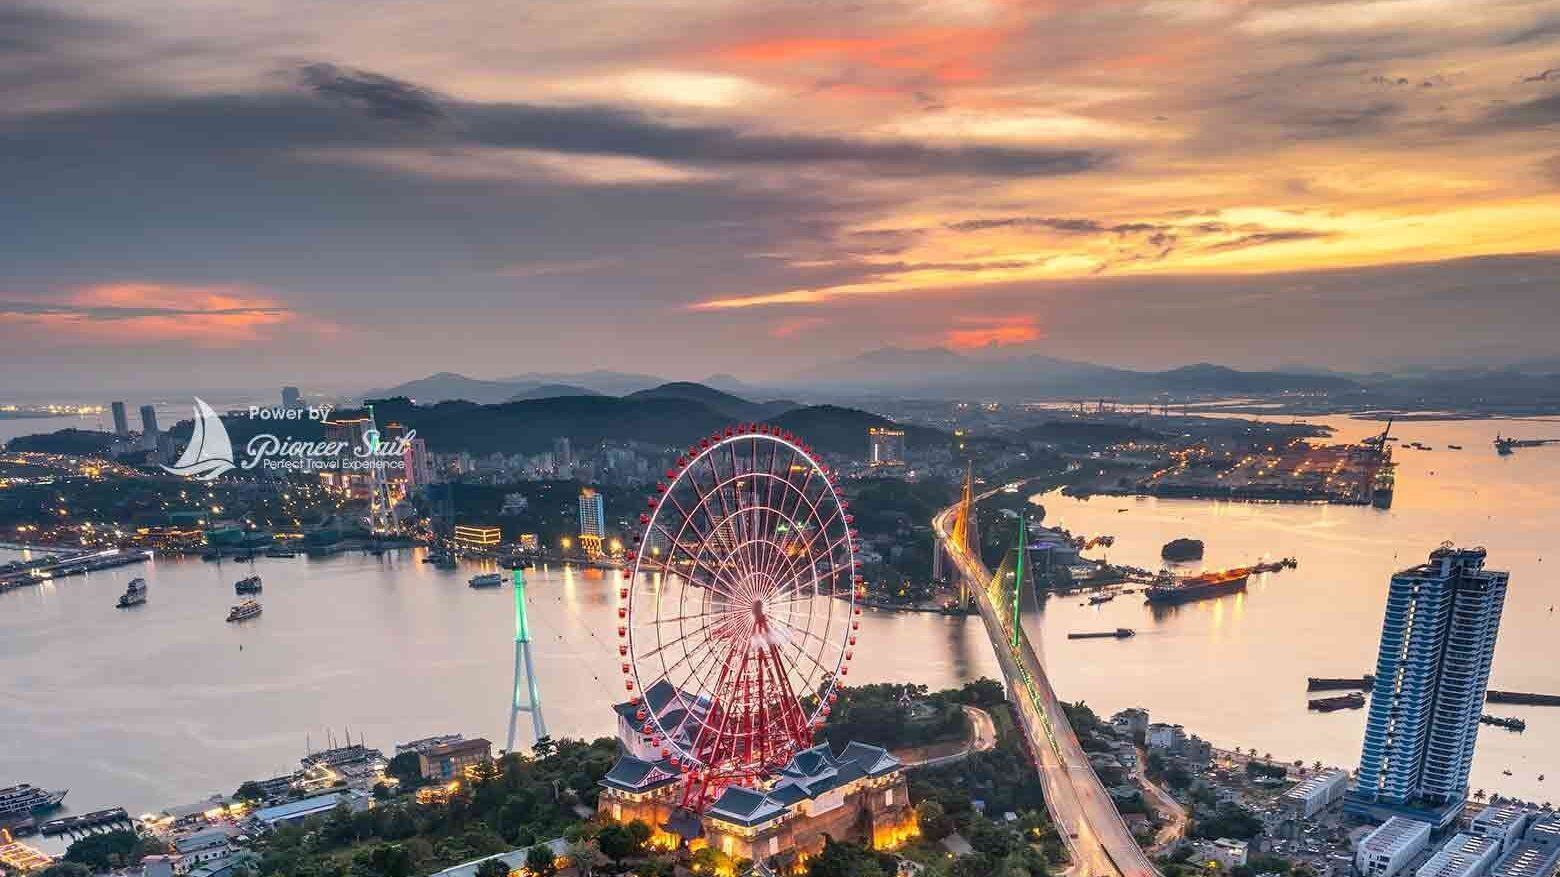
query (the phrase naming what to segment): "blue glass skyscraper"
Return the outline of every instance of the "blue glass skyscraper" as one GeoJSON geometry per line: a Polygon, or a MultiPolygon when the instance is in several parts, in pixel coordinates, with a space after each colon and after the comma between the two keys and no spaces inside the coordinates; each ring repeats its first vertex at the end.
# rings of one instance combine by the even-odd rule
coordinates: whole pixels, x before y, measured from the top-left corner
{"type": "Polygon", "coordinates": [[[1507,585],[1508,573],[1484,569],[1486,554],[1483,548],[1457,549],[1447,543],[1431,553],[1427,563],[1395,573],[1390,585],[1358,779],[1346,805],[1351,812],[1378,817],[1403,813],[1443,825],[1456,815],[1467,798],[1467,783],[1507,585]]]}

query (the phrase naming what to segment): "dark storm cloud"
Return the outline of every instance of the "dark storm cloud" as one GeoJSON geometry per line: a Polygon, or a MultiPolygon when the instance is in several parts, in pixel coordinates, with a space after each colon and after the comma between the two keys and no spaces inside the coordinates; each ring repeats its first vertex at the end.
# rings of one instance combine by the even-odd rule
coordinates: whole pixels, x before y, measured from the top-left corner
{"type": "Polygon", "coordinates": [[[1517,130],[1550,127],[1560,123],[1560,90],[1550,95],[1525,101],[1501,104],[1492,109],[1487,115],[1481,125],[1502,130],[1517,130]]]}
{"type": "Polygon", "coordinates": [[[0,60],[8,60],[22,53],[43,53],[65,42],[108,35],[116,30],[111,26],[98,21],[80,18],[30,4],[0,5],[0,60]]]}
{"type": "Polygon", "coordinates": [[[326,62],[305,65],[299,72],[300,83],[317,94],[335,100],[378,118],[412,122],[430,122],[445,117],[437,97],[430,91],[394,78],[366,71],[345,69],[326,62]]]}
{"type": "Polygon", "coordinates": [[[939,173],[996,176],[1046,176],[1072,174],[1105,167],[1114,155],[1101,150],[990,147],[984,146],[941,148],[908,141],[884,141],[821,136],[755,134],[720,126],[683,126],[660,122],[634,111],[612,107],[557,107],[523,104],[463,104],[460,115],[471,141],[490,146],[535,148],[568,153],[624,156],[695,165],[726,166],[851,163],[866,166],[870,171],[888,173],[939,173]]]}

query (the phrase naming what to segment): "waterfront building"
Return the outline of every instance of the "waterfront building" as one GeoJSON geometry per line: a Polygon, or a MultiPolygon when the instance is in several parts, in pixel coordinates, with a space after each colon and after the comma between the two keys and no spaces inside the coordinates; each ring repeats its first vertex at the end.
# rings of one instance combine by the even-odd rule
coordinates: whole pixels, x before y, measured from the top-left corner
{"type": "Polygon", "coordinates": [[[1364,877],[1394,877],[1427,847],[1433,829],[1429,822],[1401,816],[1392,816],[1360,842],[1356,852],[1355,865],[1357,872],[1364,877]]]}
{"type": "Polygon", "coordinates": [[[1560,863],[1560,813],[1546,812],[1533,820],[1519,842],[1499,859],[1491,869],[1491,877],[1551,877],[1560,863]]]}
{"type": "Polygon", "coordinates": [[[869,427],[868,432],[869,445],[868,454],[868,465],[872,467],[889,466],[902,466],[905,462],[905,434],[902,429],[883,427],[869,427]]]}
{"type": "Polygon", "coordinates": [[[1150,720],[1149,712],[1140,708],[1127,708],[1117,713],[1111,717],[1111,724],[1117,732],[1133,740],[1146,736],[1150,720]]]}
{"type": "Polygon", "coordinates": [[[417,750],[419,766],[422,777],[427,780],[442,781],[462,778],[468,768],[491,761],[491,742],[483,738],[457,740],[439,743],[417,750]]]}
{"type": "Polygon", "coordinates": [[[1416,815],[1443,827],[1458,816],[1467,797],[1469,773],[1507,586],[1507,573],[1483,568],[1487,553],[1482,548],[1458,549],[1447,543],[1431,553],[1427,562],[1395,574],[1390,583],[1358,779],[1345,805],[1352,814],[1376,818],[1394,814],[1416,815]]]}
{"type": "Polygon", "coordinates": [[[1488,805],[1470,821],[1469,833],[1476,836],[1491,838],[1497,842],[1502,852],[1510,850],[1522,839],[1524,833],[1536,814],[1532,811],[1520,806],[1511,804],[1488,805]]]}
{"type": "Polygon", "coordinates": [[[1281,796],[1280,803],[1300,818],[1310,818],[1345,796],[1348,785],[1348,773],[1340,769],[1330,769],[1318,773],[1296,785],[1281,796]]]}
{"type": "Polygon", "coordinates": [[[159,432],[155,408],[151,405],[144,405],[139,408],[142,425],[142,448],[145,450],[156,451],[159,432]]]}
{"type": "Polygon", "coordinates": [[[482,525],[459,524],[454,527],[453,535],[456,548],[472,551],[487,551],[498,547],[501,541],[501,530],[498,526],[482,525]]]}
{"type": "Polygon", "coordinates": [[[283,386],[280,392],[281,404],[283,409],[296,409],[302,407],[301,400],[301,395],[298,387],[294,386],[283,386]]]}
{"type": "Polygon", "coordinates": [[[1500,843],[1493,838],[1477,836],[1466,833],[1458,833],[1415,872],[1415,877],[1482,877],[1501,853],[1500,843]]]}
{"type": "Polygon", "coordinates": [[[130,431],[128,421],[126,407],[126,403],[122,401],[112,401],[111,406],[115,435],[122,437],[128,436],[130,431]]]}
{"type": "Polygon", "coordinates": [[[590,488],[583,488],[578,499],[578,525],[581,548],[589,555],[594,556],[600,554],[605,534],[604,500],[600,493],[590,488]]]}
{"type": "Polygon", "coordinates": [[[312,816],[329,813],[340,805],[345,805],[354,813],[373,807],[373,798],[360,790],[346,793],[321,795],[257,810],[249,819],[259,827],[269,829],[282,825],[300,823],[312,816]]]}

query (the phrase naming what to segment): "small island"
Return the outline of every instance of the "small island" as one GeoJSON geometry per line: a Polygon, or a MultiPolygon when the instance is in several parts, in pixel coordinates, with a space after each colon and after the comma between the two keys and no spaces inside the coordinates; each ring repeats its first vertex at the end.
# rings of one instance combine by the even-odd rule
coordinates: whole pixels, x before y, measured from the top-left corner
{"type": "Polygon", "coordinates": [[[1161,558],[1167,561],[1189,561],[1202,559],[1204,555],[1204,544],[1201,540],[1183,537],[1172,540],[1162,547],[1161,558]]]}

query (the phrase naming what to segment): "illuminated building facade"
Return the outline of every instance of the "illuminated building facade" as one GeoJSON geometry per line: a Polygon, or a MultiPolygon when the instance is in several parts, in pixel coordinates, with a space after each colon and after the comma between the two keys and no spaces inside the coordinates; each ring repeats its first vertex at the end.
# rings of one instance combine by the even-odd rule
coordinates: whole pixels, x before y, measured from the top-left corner
{"type": "Polygon", "coordinates": [[[604,503],[602,495],[594,489],[586,488],[581,491],[578,501],[578,515],[579,537],[582,550],[591,556],[600,555],[605,534],[604,503]]]}
{"type": "Polygon", "coordinates": [[[1460,813],[1468,793],[1468,779],[1507,587],[1508,573],[1484,569],[1486,554],[1483,548],[1457,549],[1447,543],[1431,553],[1427,562],[1394,574],[1389,590],[1357,784],[1347,797],[1346,810],[1361,816],[1408,815],[1444,826],[1460,813]]]}
{"type": "MultiPolygon", "coordinates": [[[[796,862],[821,850],[826,836],[868,844],[877,849],[895,848],[919,833],[901,762],[881,747],[852,742],[836,755],[825,742],[796,754],[782,771],[759,784],[726,787],[707,808],[702,820],[702,836],[691,843],[707,844],[738,860],[796,862]]],[[[682,801],[681,775],[642,728],[644,723],[635,713],[640,709],[652,709],[664,727],[696,726],[698,722],[681,720],[708,710],[708,704],[674,688],[663,680],[648,688],[639,704],[623,703],[615,706],[622,754],[602,781],[597,814],[617,822],[643,821],[657,832],[651,842],[664,847],[675,846],[679,839],[664,828],[682,801]]],[[[679,746],[692,742],[678,738],[679,746]]]]}
{"type": "Polygon", "coordinates": [[[868,462],[871,467],[888,466],[899,466],[905,464],[905,434],[903,430],[885,427],[872,427],[868,429],[869,447],[868,462]]]}
{"type": "Polygon", "coordinates": [[[501,541],[501,531],[499,527],[482,525],[462,525],[454,526],[454,541],[457,548],[472,551],[485,551],[497,548],[501,541]]]}

